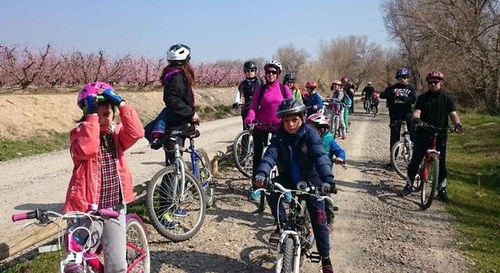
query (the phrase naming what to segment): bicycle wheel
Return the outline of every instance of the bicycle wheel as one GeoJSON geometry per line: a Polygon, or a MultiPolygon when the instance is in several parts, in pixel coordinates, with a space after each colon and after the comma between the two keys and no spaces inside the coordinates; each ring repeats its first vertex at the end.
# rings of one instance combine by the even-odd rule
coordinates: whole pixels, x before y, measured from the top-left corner
{"type": "Polygon", "coordinates": [[[241,173],[247,177],[251,179],[253,168],[253,138],[249,130],[245,130],[240,133],[235,139],[233,146],[233,154],[236,166],[241,173]]]}
{"type": "Polygon", "coordinates": [[[204,194],[200,185],[194,177],[189,173],[185,173],[185,186],[184,193],[181,192],[181,176],[174,165],[165,168],[156,173],[148,184],[147,194],[146,198],[148,214],[154,228],[163,236],[175,242],[184,241],[194,236],[200,229],[204,221],[206,207],[204,194]],[[174,188],[177,188],[175,198],[173,198],[174,188]]]}
{"type": "Polygon", "coordinates": [[[126,252],[128,272],[146,273],[150,273],[150,256],[148,242],[148,238],[146,233],[146,229],[141,219],[136,215],[132,214],[128,214],[126,217],[126,225],[127,247],[126,252]]]}
{"type": "Polygon", "coordinates": [[[294,242],[292,237],[286,237],[284,241],[284,245],[281,246],[285,248],[284,249],[280,249],[280,253],[283,253],[281,273],[287,273],[294,272],[293,264],[294,258],[294,242]]]}
{"type": "Polygon", "coordinates": [[[416,179],[420,179],[421,195],[421,206],[423,210],[429,208],[432,203],[436,193],[438,181],[439,167],[439,157],[435,155],[430,157],[429,161],[424,163],[425,164],[424,171],[426,174],[422,174],[416,179]]]}
{"type": "Polygon", "coordinates": [[[208,157],[207,152],[201,148],[196,150],[196,157],[198,169],[198,178],[201,184],[201,186],[205,195],[205,199],[207,208],[213,206],[215,199],[215,189],[212,183],[213,178],[211,164],[208,157]]]}
{"type": "Polygon", "coordinates": [[[394,169],[401,178],[406,179],[407,175],[408,166],[411,160],[412,154],[412,145],[403,141],[401,141],[394,144],[391,149],[391,162],[394,169]]]}

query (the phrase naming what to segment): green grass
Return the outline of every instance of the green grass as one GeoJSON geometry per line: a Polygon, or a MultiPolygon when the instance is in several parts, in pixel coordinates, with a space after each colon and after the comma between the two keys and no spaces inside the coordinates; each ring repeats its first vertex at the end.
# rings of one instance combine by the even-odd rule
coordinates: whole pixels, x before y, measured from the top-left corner
{"type": "Polygon", "coordinates": [[[465,132],[461,135],[450,135],[448,145],[447,157],[448,177],[448,191],[452,200],[446,210],[456,217],[453,223],[458,232],[457,240],[462,244],[463,251],[474,260],[475,265],[471,270],[475,272],[498,272],[500,268],[500,260],[497,255],[500,251],[500,117],[477,114],[462,114],[461,119],[465,132]]]}
{"type": "Polygon", "coordinates": [[[62,250],[61,252],[55,252],[43,253],[23,262],[13,261],[6,265],[0,268],[0,272],[5,273],[31,273],[54,272],[59,272],[59,264],[61,260],[65,258],[65,254],[62,250]]]}
{"type": "Polygon", "coordinates": [[[51,132],[44,136],[34,136],[30,138],[26,139],[16,140],[12,140],[0,139],[0,161],[2,161],[33,155],[46,153],[51,151],[63,149],[69,147],[69,133],[61,133],[51,132]]]}

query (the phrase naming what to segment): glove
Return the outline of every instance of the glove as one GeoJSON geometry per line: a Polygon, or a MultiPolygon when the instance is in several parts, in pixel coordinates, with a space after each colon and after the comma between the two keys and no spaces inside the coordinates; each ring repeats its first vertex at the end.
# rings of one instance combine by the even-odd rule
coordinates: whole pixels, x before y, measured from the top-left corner
{"type": "Polygon", "coordinates": [[[84,113],[87,114],[92,114],[97,113],[97,109],[98,107],[96,101],[96,96],[92,95],[88,95],[85,99],[84,106],[84,113]]]}
{"type": "Polygon", "coordinates": [[[328,195],[330,193],[331,185],[328,183],[323,183],[321,186],[320,191],[320,195],[328,195]]]}
{"type": "Polygon", "coordinates": [[[266,177],[262,175],[256,175],[253,180],[254,189],[255,188],[262,188],[266,185],[265,184],[266,177]]]}
{"type": "Polygon", "coordinates": [[[424,121],[419,118],[415,118],[414,121],[415,126],[420,126],[424,125],[424,121]]]}
{"type": "Polygon", "coordinates": [[[252,120],[249,118],[245,118],[244,123],[246,125],[251,124],[253,120],[252,120]]]}
{"type": "Polygon", "coordinates": [[[236,109],[242,104],[240,103],[236,102],[232,104],[232,109],[236,109]]]}
{"type": "Polygon", "coordinates": [[[343,164],[346,162],[342,159],[337,157],[335,160],[335,164],[343,164]]]}
{"type": "Polygon", "coordinates": [[[461,124],[459,123],[455,124],[455,125],[453,129],[453,132],[457,133],[461,133],[463,132],[463,128],[461,124]]]}
{"type": "Polygon", "coordinates": [[[112,90],[113,89],[108,88],[103,91],[102,96],[107,100],[114,106],[119,106],[119,104],[123,101],[124,101],[117,93],[112,90]]]}

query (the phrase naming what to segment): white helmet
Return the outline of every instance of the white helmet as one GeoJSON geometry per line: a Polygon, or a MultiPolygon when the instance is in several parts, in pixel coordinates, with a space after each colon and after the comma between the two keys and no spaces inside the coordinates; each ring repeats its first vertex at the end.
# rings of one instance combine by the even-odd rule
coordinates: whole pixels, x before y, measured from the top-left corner
{"type": "Polygon", "coordinates": [[[167,54],[167,60],[170,61],[176,61],[180,62],[189,61],[190,57],[190,48],[187,46],[183,44],[178,44],[171,46],[167,54]]]}
{"type": "Polygon", "coordinates": [[[311,115],[307,118],[306,123],[311,123],[316,125],[321,128],[329,128],[329,119],[323,115],[318,113],[316,113],[311,115]]]}
{"type": "Polygon", "coordinates": [[[281,63],[275,60],[271,60],[267,62],[266,63],[264,66],[264,70],[265,70],[270,67],[275,67],[280,72],[282,71],[282,67],[281,63]]]}

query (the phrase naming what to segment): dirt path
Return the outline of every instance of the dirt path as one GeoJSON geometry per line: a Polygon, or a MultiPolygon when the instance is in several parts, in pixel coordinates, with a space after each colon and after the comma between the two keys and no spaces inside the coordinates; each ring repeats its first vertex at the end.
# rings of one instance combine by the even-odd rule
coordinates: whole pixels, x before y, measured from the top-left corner
{"type": "MultiPolygon", "coordinates": [[[[398,197],[396,193],[404,183],[397,175],[381,167],[388,161],[388,117],[385,113],[374,119],[357,112],[351,119],[352,123],[350,138],[339,143],[346,149],[348,157],[348,165],[346,169],[336,167],[336,177],[339,193],[334,197],[340,209],[336,217],[335,229],[331,241],[331,254],[336,272],[463,272],[470,261],[459,252],[457,243],[451,239],[452,231],[448,223],[449,217],[444,211],[442,204],[437,202],[428,210],[424,212],[419,209],[416,196],[404,199],[398,197]]],[[[203,230],[190,241],[175,244],[169,242],[154,232],[152,238],[152,253],[154,270],[160,272],[273,272],[275,250],[267,245],[267,239],[273,228],[273,220],[268,209],[263,216],[255,213],[256,204],[249,202],[246,196],[251,182],[233,170],[226,173],[220,178],[220,184],[217,190],[217,206],[209,210],[203,230]]],[[[306,262],[302,268],[302,272],[319,272],[319,265],[306,262]]]]}
{"type": "MultiPolygon", "coordinates": [[[[418,197],[400,198],[395,194],[403,184],[396,174],[381,167],[388,161],[388,117],[384,112],[376,119],[361,113],[357,113],[351,117],[352,124],[349,140],[339,142],[346,150],[348,158],[347,168],[335,167],[339,193],[334,197],[340,209],[336,217],[335,229],[331,241],[331,254],[336,272],[463,272],[470,261],[458,252],[458,244],[450,238],[453,232],[449,224],[449,216],[444,211],[442,204],[436,202],[428,211],[421,211],[417,205],[418,197]]],[[[153,272],[273,272],[275,250],[267,245],[267,239],[273,228],[273,221],[268,208],[263,215],[255,213],[256,204],[248,201],[247,197],[250,181],[242,177],[235,168],[220,174],[216,207],[209,209],[202,231],[190,240],[179,243],[172,243],[162,237],[150,226],[152,262],[153,272]]],[[[1,216],[0,223],[2,241],[19,234],[20,225],[9,224],[8,217],[13,211],[30,209],[37,206],[58,207],[62,203],[71,168],[67,151],[8,162],[0,164],[0,181],[9,181],[0,187],[0,194],[3,201],[0,205],[1,216]]],[[[211,155],[225,147],[241,129],[239,117],[208,123],[201,127],[203,133],[197,145],[208,149],[211,155]]],[[[127,156],[137,183],[148,180],[160,166],[164,154],[147,149],[144,143],[138,143],[127,156]]],[[[303,267],[303,272],[319,272],[319,265],[306,262],[303,267]]]]}

